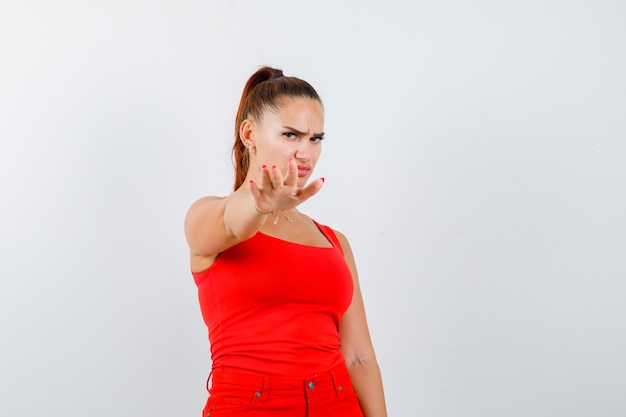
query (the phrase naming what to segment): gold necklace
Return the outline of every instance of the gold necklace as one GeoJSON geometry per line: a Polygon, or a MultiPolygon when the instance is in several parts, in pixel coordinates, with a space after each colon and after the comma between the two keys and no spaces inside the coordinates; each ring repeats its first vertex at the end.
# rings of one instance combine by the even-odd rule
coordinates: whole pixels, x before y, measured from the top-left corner
{"type": "MultiPolygon", "coordinates": [[[[280,215],[283,212],[280,210],[276,212],[278,213],[277,214],[273,222],[273,223],[275,226],[278,222],[280,215]]],[[[285,221],[286,219],[289,223],[293,223],[293,221],[289,215],[284,214],[283,217],[284,215],[285,221]]]]}
{"type": "MultiPolygon", "coordinates": [[[[276,216],[273,222],[274,225],[276,225],[283,210],[274,210],[266,212],[259,210],[255,205],[255,209],[259,214],[266,215],[271,215],[276,214],[276,216]]],[[[292,218],[288,215],[287,214],[283,214],[285,221],[286,219],[289,223],[293,223],[293,222],[292,218]]]]}

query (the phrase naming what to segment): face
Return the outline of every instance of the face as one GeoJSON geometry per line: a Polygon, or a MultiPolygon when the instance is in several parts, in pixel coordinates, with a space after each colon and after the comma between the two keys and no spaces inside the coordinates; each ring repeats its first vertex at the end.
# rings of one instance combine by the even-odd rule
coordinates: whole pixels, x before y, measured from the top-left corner
{"type": "Polygon", "coordinates": [[[324,118],[322,106],[317,100],[306,98],[289,98],[276,110],[266,109],[260,121],[245,121],[242,125],[242,141],[248,139],[254,147],[251,158],[249,177],[255,177],[259,172],[262,165],[271,166],[276,165],[285,176],[289,159],[294,159],[298,167],[298,186],[303,187],[311,176],[322,149],[321,143],[323,138],[324,118]]]}

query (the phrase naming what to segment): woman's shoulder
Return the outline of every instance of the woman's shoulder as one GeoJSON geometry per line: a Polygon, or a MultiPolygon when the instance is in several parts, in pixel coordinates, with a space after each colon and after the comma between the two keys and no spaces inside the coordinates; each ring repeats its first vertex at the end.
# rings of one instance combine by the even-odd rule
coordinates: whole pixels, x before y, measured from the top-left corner
{"type": "Polygon", "coordinates": [[[339,248],[343,251],[346,247],[349,248],[349,243],[347,237],[343,233],[336,229],[332,227],[325,224],[321,223],[314,219],[306,215],[304,215],[308,218],[326,235],[332,238],[335,242],[335,243],[339,244],[339,248]]]}
{"type": "Polygon", "coordinates": [[[196,200],[193,204],[200,203],[206,203],[214,201],[219,201],[223,200],[228,197],[226,196],[203,196],[196,200]]]}
{"type": "Polygon", "coordinates": [[[349,243],[347,237],[341,232],[335,229],[329,227],[329,228],[334,234],[336,238],[340,244],[343,250],[345,250],[348,246],[349,248],[349,243]]]}
{"type": "Polygon", "coordinates": [[[209,204],[217,203],[218,202],[223,201],[228,197],[224,196],[205,196],[199,198],[192,203],[188,211],[192,211],[197,208],[209,204]]]}

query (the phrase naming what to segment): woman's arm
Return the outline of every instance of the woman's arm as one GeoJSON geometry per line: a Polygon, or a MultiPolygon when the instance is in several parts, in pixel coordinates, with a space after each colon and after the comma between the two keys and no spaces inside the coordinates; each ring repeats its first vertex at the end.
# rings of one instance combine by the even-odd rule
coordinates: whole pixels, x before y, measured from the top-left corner
{"type": "Polygon", "coordinates": [[[386,417],[387,413],[381,375],[376,358],[366,319],[365,311],[354,258],[347,238],[342,234],[335,231],[343,250],[345,259],[352,273],[354,285],[354,292],[351,304],[347,311],[342,318],[340,324],[340,333],[342,349],[355,391],[359,397],[359,401],[365,417],[386,417]]]}
{"type": "Polygon", "coordinates": [[[267,219],[267,214],[274,210],[287,210],[297,206],[318,192],[323,184],[323,180],[319,179],[312,182],[304,188],[297,188],[297,163],[290,159],[285,176],[275,167],[270,168],[263,166],[259,174],[259,184],[251,181],[234,192],[226,198],[214,197],[205,197],[195,202],[188,211],[185,220],[185,233],[192,257],[192,269],[194,269],[194,258],[199,260],[198,267],[205,261],[209,264],[222,251],[236,244],[253,236],[261,227],[267,219]]]}
{"type": "Polygon", "coordinates": [[[194,203],[190,208],[185,218],[185,233],[192,256],[209,257],[216,255],[225,249],[254,235],[266,220],[266,216],[258,212],[255,208],[255,202],[251,194],[245,190],[238,190],[226,198],[212,197],[204,197],[194,203]]]}

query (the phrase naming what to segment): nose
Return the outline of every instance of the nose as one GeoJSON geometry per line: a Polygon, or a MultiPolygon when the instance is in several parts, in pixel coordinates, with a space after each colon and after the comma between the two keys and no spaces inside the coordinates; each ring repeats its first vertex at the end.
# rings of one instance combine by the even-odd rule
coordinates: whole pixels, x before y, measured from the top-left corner
{"type": "Polygon", "coordinates": [[[312,145],[310,141],[306,140],[307,141],[302,141],[300,145],[297,149],[295,155],[295,159],[305,162],[309,160],[310,160],[312,153],[310,147],[312,145]]]}

